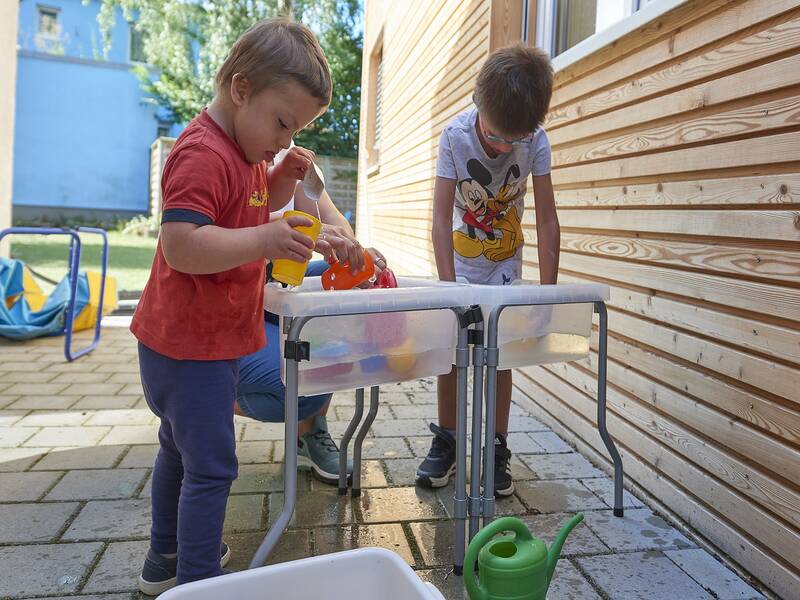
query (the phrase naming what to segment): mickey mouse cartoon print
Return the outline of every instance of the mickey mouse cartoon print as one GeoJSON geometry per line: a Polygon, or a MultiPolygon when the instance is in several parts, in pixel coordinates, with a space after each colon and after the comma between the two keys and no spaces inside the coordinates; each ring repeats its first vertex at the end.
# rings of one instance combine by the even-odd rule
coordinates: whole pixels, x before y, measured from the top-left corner
{"type": "Polygon", "coordinates": [[[460,219],[464,226],[453,231],[453,246],[456,254],[465,258],[473,258],[483,256],[490,261],[497,262],[513,257],[523,242],[520,220],[514,203],[524,191],[524,186],[519,186],[520,170],[518,164],[513,164],[508,168],[503,182],[496,195],[491,190],[492,174],[479,160],[472,158],[467,161],[467,173],[471,176],[457,182],[457,195],[462,202],[457,202],[456,207],[464,212],[460,219]]]}

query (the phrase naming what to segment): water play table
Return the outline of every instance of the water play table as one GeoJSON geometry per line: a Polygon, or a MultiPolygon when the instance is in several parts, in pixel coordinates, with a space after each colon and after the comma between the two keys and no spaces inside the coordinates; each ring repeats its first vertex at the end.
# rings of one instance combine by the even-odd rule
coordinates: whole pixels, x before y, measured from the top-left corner
{"type": "MultiPolygon", "coordinates": [[[[341,444],[342,463],[346,464],[347,446],[363,414],[365,388],[371,388],[369,413],[356,438],[353,468],[353,496],[360,495],[361,444],[378,411],[379,385],[447,373],[456,364],[458,406],[466,407],[467,373],[469,362],[469,329],[481,315],[480,308],[474,307],[472,287],[468,285],[424,279],[398,278],[398,289],[323,291],[319,277],[307,278],[300,287],[289,289],[268,285],[265,291],[265,309],[281,317],[283,356],[283,377],[286,387],[285,415],[284,502],[281,512],[269,530],[251,562],[251,567],[262,566],[291,519],[296,504],[298,404],[298,396],[356,389],[356,412],[341,444]]],[[[465,487],[466,442],[466,409],[464,423],[459,429],[464,439],[457,458],[457,477],[465,487]]],[[[346,493],[346,469],[340,469],[340,492],[346,493]]],[[[460,546],[463,554],[463,520],[460,546]]]]}
{"type": "MultiPolygon", "coordinates": [[[[265,309],[281,317],[283,354],[282,375],[286,385],[285,422],[284,505],[254,557],[250,567],[262,566],[289,523],[296,505],[298,396],[356,389],[355,413],[342,439],[339,492],[347,493],[346,466],[348,445],[364,414],[364,388],[370,387],[370,409],[355,439],[352,484],[353,497],[360,495],[361,444],[378,411],[379,385],[447,373],[455,366],[457,382],[456,474],[454,502],[454,569],[460,576],[466,540],[465,527],[468,519],[470,538],[494,517],[494,495],[480,492],[481,440],[485,438],[484,464],[494,465],[496,369],[574,360],[588,356],[593,313],[599,314],[598,429],[615,465],[615,490],[614,515],[622,516],[622,463],[606,428],[606,351],[608,286],[596,284],[483,286],[399,277],[397,289],[322,291],[320,278],[307,278],[303,285],[294,289],[266,286],[265,309]],[[473,366],[471,493],[466,494],[468,367],[473,366]],[[483,374],[487,382],[485,436],[482,436],[483,374]]],[[[486,489],[494,489],[492,468],[486,471],[486,489]]]]}

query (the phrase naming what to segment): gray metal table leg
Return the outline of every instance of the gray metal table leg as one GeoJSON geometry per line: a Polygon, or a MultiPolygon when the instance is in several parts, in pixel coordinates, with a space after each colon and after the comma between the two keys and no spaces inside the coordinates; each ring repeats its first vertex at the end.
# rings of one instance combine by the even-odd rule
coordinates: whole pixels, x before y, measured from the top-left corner
{"type": "Polygon", "coordinates": [[[494,519],[495,507],[494,484],[495,435],[496,429],[497,368],[499,363],[498,336],[498,326],[500,314],[506,308],[501,306],[495,308],[490,315],[487,324],[487,337],[485,354],[486,364],[486,417],[483,464],[484,477],[483,502],[483,526],[488,525],[494,519]]]}
{"type": "Polygon", "coordinates": [[[454,499],[454,521],[455,525],[454,542],[454,574],[460,577],[463,573],[463,565],[465,553],[465,529],[467,514],[466,483],[467,430],[467,370],[469,363],[468,334],[467,325],[461,325],[458,330],[458,338],[456,352],[457,398],[456,425],[456,475],[454,499]]]}
{"type": "Polygon", "coordinates": [[[290,321],[286,344],[286,378],[285,411],[284,468],[284,500],[282,509],[280,513],[257,550],[250,564],[250,568],[255,568],[263,566],[291,520],[296,505],[297,489],[297,457],[298,411],[298,377],[299,363],[302,359],[298,349],[300,331],[308,319],[304,318],[295,318],[290,321]],[[287,356],[291,343],[294,347],[295,355],[291,359],[287,356]]]}
{"type": "Polygon", "coordinates": [[[352,487],[352,497],[358,497],[361,493],[361,469],[362,443],[373,422],[377,414],[379,406],[379,386],[374,386],[370,388],[370,407],[367,415],[356,437],[354,445],[352,487]]]}
{"type": "Polygon", "coordinates": [[[469,517],[469,541],[479,532],[482,511],[481,478],[481,443],[483,419],[482,409],[484,363],[483,330],[483,322],[477,323],[474,332],[476,342],[473,346],[473,391],[472,424],[470,492],[468,505],[469,517]]]}
{"type": "Polygon", "coordinates": [[[358,388],[355,393],[355,410],[352,418],[342,438],[340,445],[340,453],[339,476],[338,491],[339,495],[347,495],[347,459],[348,449],[351,438],[362,418],[364,407],[364,388],[358,388]]]}
{"type": "Polygon", "coordinates": [[[615,445],[607,430],[606,413],[607,356],[607,310],[604,302],[595,302],[594,311],[599,314],[598,386],[598,402],[597,406],[598,414],[598,429],[602,439],[613,461],[614,467],[614,505],[613,514],[618,517],[623,517],[623,467],[621,458],[615,445]]]}

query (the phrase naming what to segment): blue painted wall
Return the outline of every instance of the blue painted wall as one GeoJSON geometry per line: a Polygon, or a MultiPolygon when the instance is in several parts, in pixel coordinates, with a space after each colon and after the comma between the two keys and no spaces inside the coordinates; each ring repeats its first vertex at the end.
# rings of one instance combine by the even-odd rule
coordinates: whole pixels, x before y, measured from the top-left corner
{"type": "Polygon", "coordinates": [[[145,95],[131,69],[129,50],[130,27],[120,14],[112,34],[112,47],[107,58],[103,58],[101,37],[96,19],[100,4],[95,0],[86,5],[80,0],[21,0],[20,9],[18,66],[17,70],[13,205],[17,207],[39,207],[42,214],[63,209],[146,212],[148,206],[149,149],[158,132],[159,118],[166,116],[145,95]],[[55,41],[37,34],[41,4],[59,9],[60,34],[55,41]]]}

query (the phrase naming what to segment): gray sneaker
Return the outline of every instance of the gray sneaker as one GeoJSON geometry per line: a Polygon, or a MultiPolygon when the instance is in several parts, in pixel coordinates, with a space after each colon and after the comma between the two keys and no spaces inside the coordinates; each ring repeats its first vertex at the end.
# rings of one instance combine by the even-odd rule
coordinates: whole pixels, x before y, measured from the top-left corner
{"type": "MultiPolygon", "coordinates": [[[[328,484],[337,485],[339,478],[339,467],[340,453],[338,448],[328,431],[326,418],[320,415],[315,418],[312,430],[298,439],[298,470],[311,470],[316,479],[328,484]]],[[[352,462],[348,459],[348,480],[352,473],[352,462]]]]}

